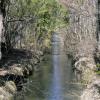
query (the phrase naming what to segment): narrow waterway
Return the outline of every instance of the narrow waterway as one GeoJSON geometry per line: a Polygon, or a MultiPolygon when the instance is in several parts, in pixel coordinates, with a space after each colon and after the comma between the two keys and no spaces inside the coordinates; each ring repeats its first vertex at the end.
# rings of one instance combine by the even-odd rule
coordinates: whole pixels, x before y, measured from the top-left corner
{"type": "MultiPolygon", "coordinates": [[[[41,66],[39,70],[35,72],[31,78],[30,77],[28,86],[25,87],[24,92],[26,92],[26,95],[23,95],[23,99],[21,100],[80,100],[79,97],[82,91],[82,86],[79,84],[73,82],[75,79],[74,74],[72,68],[72,58],[66,55],[64,51],[64,49],[63,40],[59,34],[55,33],[52,38],[52,55],[46,55],[46,57],[45,61],[42,61],[40,65],[41,66]]],[[[20,100],[19,98],[18,100],[20,100]]]]}

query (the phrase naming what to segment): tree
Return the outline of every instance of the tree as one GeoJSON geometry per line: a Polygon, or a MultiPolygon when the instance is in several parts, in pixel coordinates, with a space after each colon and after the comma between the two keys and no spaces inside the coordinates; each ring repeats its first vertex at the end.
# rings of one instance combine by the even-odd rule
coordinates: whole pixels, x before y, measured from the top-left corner
{"type": "Polygon", "coordinates": [[[64,26],[64,18],[66,15],[66,9],[64,7],[54,0],[48,1],[50,0],[17,0],[13,0],[13,3],[11,0],[9,7],[9,9],[7,13],[7,22],[8,30],[10,31],[6,32],[10,34],[10,41],[12,46],[17,46],[15,45],[20,44],[16,47],[21,48],[19,47],[25,48],[29,48],[34,47],[36,49],[40,49],[41,51],[44,47],[45,49],[45,43],[46,41],[48,45],[47,47],[51,46],[50,45],[50,40],[52,31],[54,31],[61,26],[64,26]]]}
{"type": "MultiPolygon", "coordinates": [[[[56,30],[56,29],[65,24],[64,19],[67,13],[66,14],[66,10],[64,7],[54,0],[48,1],[50,0],[16,0],[1,0],[0,3],[0,10],[1,10],[0,14],[1,18],[0,16],[1,21],[0,42],[1,45],[3,44],[3,45],[6,49],[6,51],[10,51],[7,49],[9,49],[13,47],[22,48],[28,48],[28,49],[32,47],[34,49],[39,49],[41,50],[47,46],[48,48],[50,45],[50,40],[52,31],[56,30]],[[46,42],[48,43],[45,43],[46,42]]],[[[0,49],[1,47],[0,45],[0,49]]],[[[0,56],[2,53],[0,52],[1,53],[0,56]]]]}
{"type": "Polygon", "coordinates": [[[4,36],[4,29],[5,31],[4,26],[4,21],[6,13],[5,12],[5,4],[6,0],[1,0],[0,3],[0,60],[2,56],[1,49],[1,43],[3,40],[2,39],[4,36]]]}
{"type": "MultiPolygon", "coordinates": [[[[71,54],[74,57],[75,61],[75,70],[76,72],[80,72],[81,78],[83,80],[86,82],[87,82],[91,81],[94,74],[94,70],[96,67],[94,59],[94,56],[95,50],[97,46],[97,41],[96,37],[97,29],[97,19],[95,15],[96,15],[97,9],[97,1],[95,0],[59,0],[68,8],[69,14],[69,24],[67,28],[65,42],[67,53],[71,54]]],[[[78,73],[77,74],[78,76],[78,73]]]]}
{"type": "Polygon", "coordinates": [[[66,41],[65,45],[69,47],[68,44],[72,45],[72,53],[74,49],[77,55],[78,52],[81,52],[81,53],[78,54],[82,54],[82,52],[82,51],[79,51],[79,48],[83,47],[83,54],[84,52],[83,56],[91,56],[95,50],[96,44],[96,28],[97,30],[96,15],[95,17],[97,9],[96,8],[96,2],[97,4],[96,0],[73,0],[75,1],[71,0],[61,0],[62,3],[66,5],[69,11],[69,24],[66,34],[66,41]],[[93,47],[93,48],[91,47],[92,45],[93,47]],[[82,44],[85,43],[84,45],[82,44]],[[90,49],[89,47],[90,45],[90,49]]]}

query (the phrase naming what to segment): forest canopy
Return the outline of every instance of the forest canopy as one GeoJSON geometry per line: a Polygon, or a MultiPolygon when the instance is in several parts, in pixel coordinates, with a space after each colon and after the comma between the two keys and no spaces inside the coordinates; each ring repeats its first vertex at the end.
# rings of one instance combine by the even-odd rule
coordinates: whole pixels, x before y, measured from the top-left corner
{"type": "Polygon", "coordinates": [[[67,17],[67,12],[66,8],[65,8],[55,0],[9,0],[9,3],[7,3],[6,8],[6,21],[7,25],[6,26],[7,30],[7,34],[9,34],[9,39],[12,46],[21,47],[23,48],[25,47],[26,49],[28,44],[28,47],[31,42],[31,45],[35,45],[34,47],[39,49],[40,48],[44,48],[43,46],[44,44],[48,46],[49,44],[50,46],[50,39],[52,31],[54,31],[61,27],[64,27],[67,23],[67,21],[65,21],[66,15],[67,17]],[[39,44],[39,48],[38,46],[39,44]],[[17,43],[17,46],[16,45],[17,43]]]}

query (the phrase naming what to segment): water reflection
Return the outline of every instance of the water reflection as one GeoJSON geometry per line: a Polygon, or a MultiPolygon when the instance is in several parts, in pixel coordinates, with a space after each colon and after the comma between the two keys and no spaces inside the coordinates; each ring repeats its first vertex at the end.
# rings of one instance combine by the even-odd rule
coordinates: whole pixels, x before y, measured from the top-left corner
{"type": "Polygon", "coordinates": [[[58,35],[57,34],[53,34],[52,40],[53,38],[52,45],[52,55],[53,53],[52,58],[52,62],[53,70],[52,81],[50,87],[50,95],[48,99],[49,100],[63,100],[62,95],[62,82],[61,78],[62,74],[61,76],[61,71],[60,56],[60,39],[58,35]]]}
{"type": "Polygon", "coordinates": [[[50,92],[51,94],[49,98],[47,99],[50,100],[63,100],[62,97],[62,85],[61,74],[60,70],[61,72],[60,68],[60,66],[61,68],[60,63],[59,59],[60,61],[59,56],[59,55],[53,55],[53,71],[52,82],[50,88],[50,92]]]}
{"type": "Polygon", "coordinates": [[[35,72],[34,73],[32,77],[30,77],[29,81],[32,81],[26,87],[26,92],[24,96],[24,99],[16,99],[19,100],[79,100],[79,96],[81,92],[82,88],[80,85],[72,84],[69,82],[73,81],[74,77],[74,75],[72,71],[72,66],[71,61],[73,59],[65,55],[65,53],[63,51],[63,45],[58,34],[53,34],[52,51],[52,55],[46,55],[46,58],[48,58],[39,65],[41,66],[39,71],[35,72]]]}

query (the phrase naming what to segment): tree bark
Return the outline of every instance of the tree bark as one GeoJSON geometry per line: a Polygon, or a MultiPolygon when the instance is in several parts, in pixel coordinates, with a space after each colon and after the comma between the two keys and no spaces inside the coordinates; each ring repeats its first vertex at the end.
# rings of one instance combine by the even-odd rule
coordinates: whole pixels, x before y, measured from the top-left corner
{"type": "Polygon", "coordinates": [[[0,13],[0,60],[2,56],[1,50],[1,46],[2,36],[3,24],[3,16],[1,12],[0,13]]]}
{"type": "Polygon", "coordinates": [[[6,0],[1,0],[0,5],[0,60],[2,58],[1,45],[2,40],[4,35],[4,23],[5,11],[5,3],[4,5],[5,1],[6,0]]]}
{"type": "Polygon", "coordinates": [[[6,28],[7,30],[7,23],[5,19],[6,19],[6,7],[8,3],[8,1],[6,0],[1,0],[0,3],[0,60],[4,54],[5,55],[10,47],[10,46],[9,33],[8,35],[6,28]]]}

